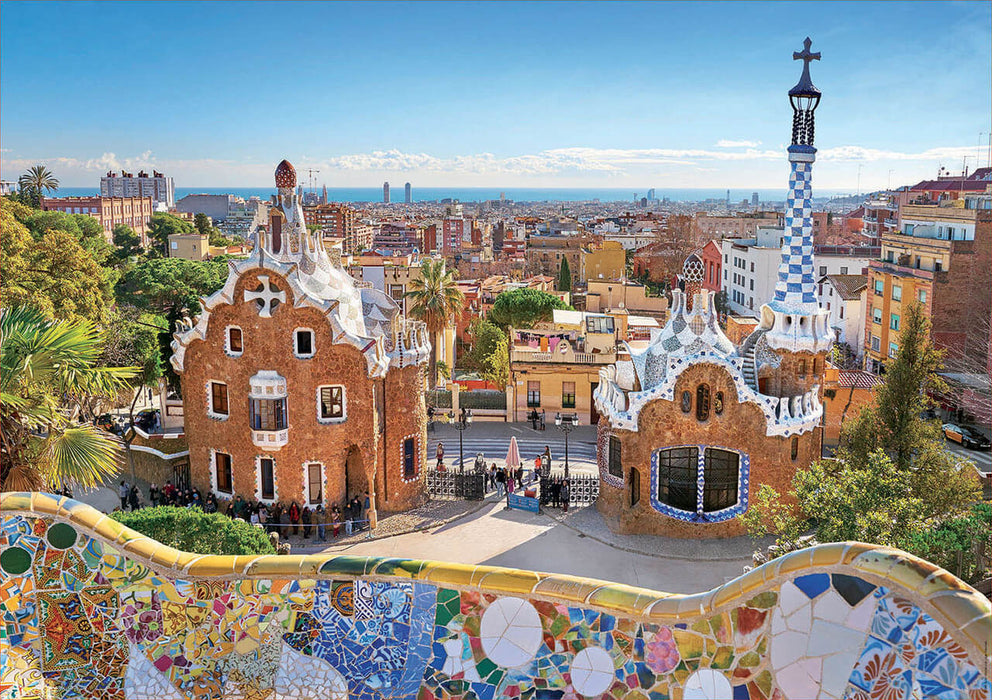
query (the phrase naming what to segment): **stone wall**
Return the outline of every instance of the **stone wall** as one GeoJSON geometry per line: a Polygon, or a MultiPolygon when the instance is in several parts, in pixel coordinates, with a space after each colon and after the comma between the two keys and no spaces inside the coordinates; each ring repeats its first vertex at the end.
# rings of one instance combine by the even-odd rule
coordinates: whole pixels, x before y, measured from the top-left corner
{"type": "MultiPolygon", "coordinates": [[[[189,443],[192,483],[205,492],[212,490],[212,450],[231,454],[234,492],[250,500],[259,498],[256,461],[262,456],[275,460],[276,499],[288,505],[293,499],[302,505],[306,498],[305,464],[321,463],[324,470],[323,505],[328,506],[371,489],[379,469],[398,469],[398,451],[384,456],[381,436],[382,416],[387,414],[405,434],[417,431],[425,442],[426,423],[413,418],[401,396],[423,392],[416,372],[390,370],[389,378],[391,389],[382,415],[375,394],[381,381],[369,379],[366,359],[353,345],[335,342],[331,325],[317,309],[309,306],[295,307],[292,288],[272,270],[255,270],[239,278],[233,296],[237,301],[259,284],[258,275],[266,275],[286,293],[286,301],[268,318],[261,318],[253,303],[221,304],[211,312],[205,340],[190,342],[185,357],[185,370],[182,376],[186,435],[189,443]],[[287,380],[288,444],[277,450],[265,449],[253,443],[249,419],[249,379],[260,370],[274,370],[287,380]],[[345,420],[324,425],[317,419],[317,388],[322,385],[345,386],[345,420]],[[227,383],[230,413],[226,420],[209,416],[207,384],[213,380],[227,383]],[[314,330],[314,357],[307,359],[295,358],[293,334],[298,327],[314,330]],[[225,351],[227,327],[233,325],[242,328],[244,352],[235,358],[225,351]]],[[[386,510],[401,509],[423,497],[422,482],[390,483],[390,499],[377,499],[386,510]]]]}
{"type": "MultiPolygon", "coordinates": [[[[785,495],[790,491],[793,476],[797,468],[807,466],[820,456],[820,428],[795,437],[771,437],[766,434],[766,420],[759,408],[751,403],[738,403],[734,383],[725,369],[709,364],[700,364],[687,368],[675,383],[675,402],[659,399],[648,403],[640,412],[637,431],[610,429],[605,419],[600,421],[600,432],[620,438],[624,478],[622,482],[604,475],[597,507],[611,529],[623,533],[641,533],[690,538],[728,537],[743,534],[743,529],[736,518],[717,523],[685,522],[661,513],[652,505],[652,454],[656,449],[692,445],[730,448],[749,456],[749,476],[746,482],[749,502],[762,484],[768,484],[785,495]],[[719,391],[724,395],[724,411],[719,416],[712,407],[707,420],[697,421],[695,409],[696,389],[700,383],[709,384],[712,403],[719,391]],[[637,469],[640,488],[636,504],[632,504],[631,469],[637,469]],[[689,391],[693,403],[688,413],[683,412],[679,401],[683,391],[689,391]],[[796,460],[791,455],[793,439],[797,441],[796,460]]],[[[601,474],[605,471],[608,452],[602,440],[599,449],[601,474]]]]}
{"type": "Polygon", "coordinates": [[[990,697],[988,658],[992,613],[988,600],[944,570],[899,551],[858,543],[837,543],[791,553],[714,590],[685,597],[576,577],[492,567],[350,556],[205,556],[179,552],[135,533],[81,503],[44,494],[3,494],[0,566],[0,596],[5,626],[1,698],[81,697],[94,699],[269,698],[319,699],[646,698],[792,699],[990,697]]]}

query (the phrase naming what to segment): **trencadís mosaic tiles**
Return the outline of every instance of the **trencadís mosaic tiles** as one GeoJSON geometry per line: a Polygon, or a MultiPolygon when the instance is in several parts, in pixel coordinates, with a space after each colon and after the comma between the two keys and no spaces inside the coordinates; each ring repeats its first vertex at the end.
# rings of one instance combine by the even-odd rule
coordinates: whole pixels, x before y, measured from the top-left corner
{"type": "Polygon", "coordinates": [[[779,559],[715,591],[695,596],[675,596],[583,579],[485,567],[349,557],[203,557],[178,552],[128,531],[84,505],[40,494],[4,494],[0,549],[3,662],[0,698],[258,698],[562,699],[595,698],[769,700],[773,698],[987,698],[992,695],[987,658],[989,602],[943,571],[898,552],[854,544],[824,546],[779,559]]]}

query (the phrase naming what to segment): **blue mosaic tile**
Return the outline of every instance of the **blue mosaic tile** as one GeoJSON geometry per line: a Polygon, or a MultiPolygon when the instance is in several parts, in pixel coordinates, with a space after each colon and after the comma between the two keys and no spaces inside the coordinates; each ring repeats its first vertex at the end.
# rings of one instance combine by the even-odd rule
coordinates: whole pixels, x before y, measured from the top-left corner
{"type": "Polygon", "coordinates": [[[798,577],[794,581],[795,585],[806,594],[808,598],[814,599],[827,590],[830,586],[830,577],[826,574],[812,574],[798,577]]]}

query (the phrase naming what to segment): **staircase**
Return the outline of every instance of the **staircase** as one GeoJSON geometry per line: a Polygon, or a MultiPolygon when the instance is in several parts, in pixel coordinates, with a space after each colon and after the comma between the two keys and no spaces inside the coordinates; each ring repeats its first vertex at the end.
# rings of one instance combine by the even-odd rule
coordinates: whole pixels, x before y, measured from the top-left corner
{"type": "Polygon", "coordinates": [[[748,386],[757,391],[757,386],[755,360],[755,343],[751,343],[747,348],[745,352],[742,370],[743,376],[745,381],[748,386]]]}

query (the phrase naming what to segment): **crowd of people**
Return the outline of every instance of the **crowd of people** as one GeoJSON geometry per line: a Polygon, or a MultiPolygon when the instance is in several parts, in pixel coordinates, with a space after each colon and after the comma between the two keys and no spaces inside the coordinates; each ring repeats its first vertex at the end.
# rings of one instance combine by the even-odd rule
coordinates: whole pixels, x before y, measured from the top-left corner
{"type": "MultiPolygon", "coordinates": [[[[493,461],[487,469],[484,459],[480,454],[472,468],[484,474],[485,491],[495,490],[497,497],[501,498],[520,490],[524,490],[527,484],[533,484],[539,481],[542,473],[548,476],[546,492],[541,494],[541,504],[568,510],[570,492],[569,481],[562,477],[550,477],[551,455],[550,447],[546,446],[544,452],[535,458],[533,470],[529,472],[521,465],[514,468],[500,467],[493,461]]],[[[438,442],[435,453],[437,471],[445,471],[443,442],[438,442]]]]}
{"type": "Polygon", "coordinates": [[[279,534],[280,538],[295,536],[326,543],[329,534],[332,539],[342,534],[346,536],[369,527],[368,511],[371,506],[369,492],[354,496],[342,506],[335,504],[326,509],[322,504],[313,505],[304,503],[302,507],[297,501],[268,503],[245,499],[239,494],[221,503],[211,491],[204,498],[198,488],[179,489],[169,480],[161,487],[154,483],[149,486],[147,504],[137,484],[131,485],[122,480],[118,489],[121,510],[137,510],[145,505],[158,506],[197,507],[208,513],[221,512],[231,518],[237,518],[264,528],[267,532],[279,534]]]}

